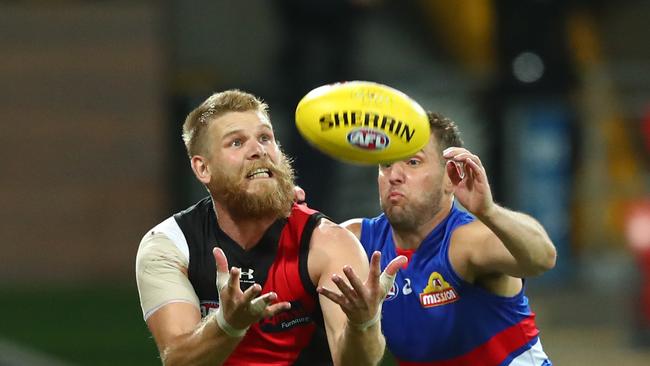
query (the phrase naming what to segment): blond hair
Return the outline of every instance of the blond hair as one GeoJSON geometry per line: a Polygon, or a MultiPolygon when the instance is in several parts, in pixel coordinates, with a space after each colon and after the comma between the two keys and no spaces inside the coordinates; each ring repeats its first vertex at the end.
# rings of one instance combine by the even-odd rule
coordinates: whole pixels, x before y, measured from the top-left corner
{"type": "Polygon", "coordinates": [[[188,114],[183,125],[182,137],[189,157],[197,155],[207,154],[209,146],[209,142],[207,139],[207,132],[209,122],[228,112],[238,112],[257,111],[269,118],[268,105],[259,98],[249,93],[236,89],[233,89],[213,94],[188,114]]]}

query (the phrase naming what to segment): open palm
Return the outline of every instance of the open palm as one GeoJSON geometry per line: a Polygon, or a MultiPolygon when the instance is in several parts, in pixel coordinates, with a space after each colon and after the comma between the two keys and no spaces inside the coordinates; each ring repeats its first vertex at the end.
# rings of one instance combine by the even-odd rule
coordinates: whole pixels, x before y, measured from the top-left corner
{"type": "Polygon", "coordinates": [[[493,199],[486,172],[478,156],[472,154],[467,150],[463,148],[449,148],[443,153],[443,157],[447,159],[446,169],[447,173],[450,178],[454,188],[454,194],[459,203],[473,214],[480,215],[486,212],[493,204],[493,199]]]}

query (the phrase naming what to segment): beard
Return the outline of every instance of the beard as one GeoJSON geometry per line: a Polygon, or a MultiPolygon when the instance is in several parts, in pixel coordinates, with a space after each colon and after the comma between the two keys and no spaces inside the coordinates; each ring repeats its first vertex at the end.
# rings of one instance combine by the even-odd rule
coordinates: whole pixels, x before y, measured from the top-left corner
{"type": "Polygon", "coordinates": [[[416,200],[410,201],[402,205],[393,205],[383,201],[380,196],[380,205],[388,220],[393,229],[397,231],[414,231],[434,217],[441,209],[441,203],[442,193],[440,189],[423,192],[416,200]]]}
{"type": "Polygon", "coordinates": [[[291,161],[282,152],[278,163],[273,163],[270,159],[258,160],[248,164],[243,164],[239,170],[233,170],[218,169],[213,174],[207,187],[213,198],[224,205],[235,219],[274,217],[288,217],[294,200],[294,171],[291,165],[291,161]],[[262,179],[258,181],[245,177],[258,168],[269,169],[271,179],[262,179]],[[251,185],[255,185],[254,191],[248,192],[251,185]]]}

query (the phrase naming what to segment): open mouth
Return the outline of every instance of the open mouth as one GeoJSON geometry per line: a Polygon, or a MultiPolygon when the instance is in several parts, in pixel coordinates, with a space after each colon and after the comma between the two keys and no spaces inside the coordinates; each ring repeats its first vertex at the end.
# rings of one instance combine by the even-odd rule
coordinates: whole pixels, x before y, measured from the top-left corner
{"type": "Polygon", "coordinates": [[[272,177],[272,174],[270,170],[266,168],[259,168],[257,169],[256,169],[246,176],[247,179],[253,179],[264,178],[268,178],[272,177]]]}

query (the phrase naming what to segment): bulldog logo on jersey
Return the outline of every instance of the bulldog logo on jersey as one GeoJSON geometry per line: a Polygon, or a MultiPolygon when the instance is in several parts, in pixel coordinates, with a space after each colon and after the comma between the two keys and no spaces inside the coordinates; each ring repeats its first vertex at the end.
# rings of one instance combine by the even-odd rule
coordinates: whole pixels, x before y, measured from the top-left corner
{"type": "Polygon", "coordinates": [[[456,291],[449,283],[445,281],[441,274],[437,272],[432,272],[429,278],[427,286],[424,289],[419,295],[421,305],[425,308],[433,307],[451,303],[458,300],[459,297],[456,291]]]}
{"type": "Polygon", "coordinates": [[[399,291],[399,287],[395,281],[392,286],[389,290],[386,296],[384,302],[392,300],[398,295],[399,291]]]}

